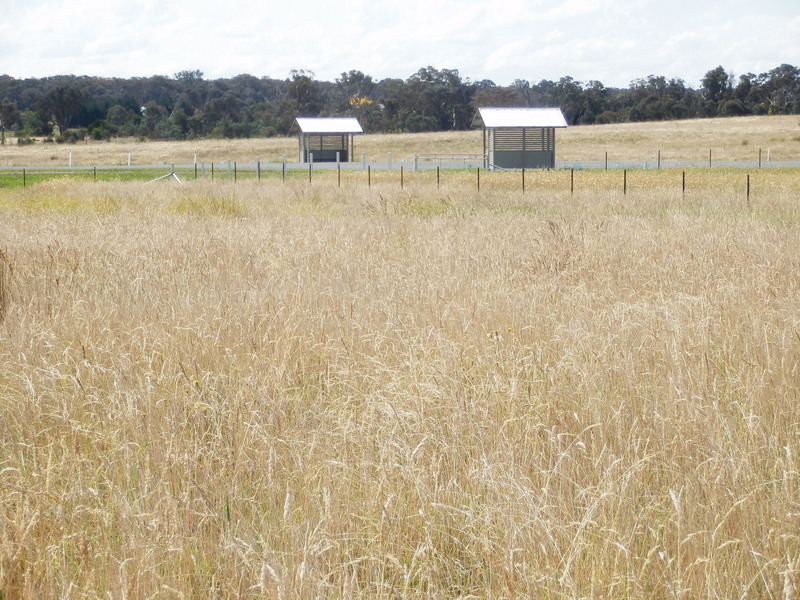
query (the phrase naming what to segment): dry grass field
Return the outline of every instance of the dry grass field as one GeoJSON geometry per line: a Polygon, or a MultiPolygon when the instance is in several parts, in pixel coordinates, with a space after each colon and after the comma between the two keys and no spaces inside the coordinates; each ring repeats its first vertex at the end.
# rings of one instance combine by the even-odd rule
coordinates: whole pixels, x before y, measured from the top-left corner
{"type": "Polygon", "coordinates": [[[749,203],[743,193],[740,173],[708,170],[688,173],[693,185],[685,196],[656,171],[623,194],[612,174],[582,172],[574,195],[564,188],[565,172],[533,173],[524,196],[514,174],[489,174],[479,192],[470,173],[451,176],[439,190],[428,174],[416,174],[402,190],[391,180],[337,186],[334,176],[307,181],[82,182],[59,179],[0,193],[0,598],[515,599],[799,598],[800,588],[800,172],[784,169],[757,174],[749,203]]]}
{"type": "MultiPolygon", "coordinates": [[[[606,151],[611,161],[652,161],[659,150],[663,160],[706,161],[711,150],[714,161],[758,161],[760,148],[763,161],[800,161],[800,116],[786,116],[726,118],[654,123],[628,123],[611,125],[571,127],[557,132],[556,161],[604,161],[606,151]]],[[[135,140],[121,140],[70,145],[49,143],[18,146],[13,139],[0,149],[0,167],[46,166],[61,167],[68,165],[71,157],[73,166],[90,166],[127,165],[129,153],[132,165],[193,164],[195,160],[209,164],[230,161],[245,164],[259,160],[272,162],[297,161],[299,143],[295,137],[240,140],[202,140],[187,142],[139,142],[135,140]]],[[[412,162],[416,153],[482,153],[483,147],[481,130],[468,132],[405,134],[369,134],[355,137],[356,159],[363,153],[367,161],[385,161],[391,152],[393,161],[412,162]]]]}

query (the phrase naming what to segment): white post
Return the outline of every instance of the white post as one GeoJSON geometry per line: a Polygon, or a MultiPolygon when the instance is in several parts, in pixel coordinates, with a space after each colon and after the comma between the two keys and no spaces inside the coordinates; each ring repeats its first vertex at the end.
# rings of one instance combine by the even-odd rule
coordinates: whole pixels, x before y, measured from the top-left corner
{"type": "Polygon", "coordinates": [[[340,163],[340,153],[338,150],[336,153],[336,161],[337,167],[340,163]]]}
{"type": "Polygon", "coordinates": [[[392,167],[392,153],[390,152],[388,152],[388,170],[391,171],[392,167]]]}
{"type": "Polygon", "coordinates": [[[70,148],[69,153],[69,157],[68,166],[71,167],[72,167],[72,151],[70,148]]]}
{"type": "Polygon", "coordinates": [[[127,166],[130,167],[132,163],[131,154],[131,150],[129,150],[127,160],[127,166]]]}
{"type": "Polygon", "coordinates": [[[197,167],[197,149],[194,150],[193,166],[197,167]]]}

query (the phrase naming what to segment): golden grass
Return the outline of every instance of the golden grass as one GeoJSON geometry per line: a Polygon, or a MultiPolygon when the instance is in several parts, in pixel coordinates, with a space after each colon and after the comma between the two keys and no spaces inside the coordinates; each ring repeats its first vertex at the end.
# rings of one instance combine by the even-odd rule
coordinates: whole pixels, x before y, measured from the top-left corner
{"type": "Polygon", "coordinates": [[[8,282],[9,278],[8,265],[8,261],[4,253],[0,248],[0,324],[3,320],[8,306],[8,282]]]}
{"type": "MultiPolygon", "coordinates": [[[[710,149],[714,161],[758,161],[760,148],[763,161],[800,161],[800,116],[748,117],[571,127],[557,132],[556,157],[558,161],[604,161],[606,151],[610,161],[638,161],[655,164],[658,150],[662,160],[707,161],[710,149]]],[[[258,160],[272,162],[297,161],[298,143],[296,137],[240,140],[201,140],[185,142],[139,142],[135,140],[120,140],[69,145],[36,143],[28,146],[19,146],[12,140],[0,149],[0,166],[45,166],[62,167],[68,165],[71,157],[73,166],[126,166],[130,155],[132,165],[194,164],[196,152],[198,163],[218,163],[229,161],[244,165],[258,160]]],[[[482,132],[476,131],[410,134],[369,134],[355,137],[357,162],[363,153],[368,161],[386,161],[391,152],[393,162],[413,162],[415,153],[481,153],[483,149],[482,132]]]]}
{"type": "Polygon", "coordinates": [[[708,161],[710,150],[713,161],[758,161],[760,149],[762,161],[800,161],[800,116],[787,116],[769,116],[704,119],[650,123],[630,123],[585,127],[572,127],[557,133],[557,160],[579,161],[584,160],[603,161],[608,150],[610,161],[641,161],[655,164],[660,150],[662,161],[708,161]]]}
{"type": "Polygon", "coordinates": [[[369,598],[796,598],[800,579],[800,443],[800,294],[796,173],[751,200],[731,195],[726,173],[686,197],[662,188],[579,189],[572,195],[543,178],[522,197],[508,173],[489,178],[479,194],[469,173],[437,190],[428,173],[401,191],[395,181],[337,188],[333,179],[305,182],[76,183],[60,180],[0,194],[8,299],[0,344],[0,597],[369,598]]]}

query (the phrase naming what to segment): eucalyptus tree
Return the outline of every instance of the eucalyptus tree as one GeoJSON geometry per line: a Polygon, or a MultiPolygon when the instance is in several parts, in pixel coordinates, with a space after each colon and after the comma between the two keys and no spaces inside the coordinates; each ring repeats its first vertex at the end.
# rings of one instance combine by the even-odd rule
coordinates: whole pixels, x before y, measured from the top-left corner
{"type": "Polygon", "coordinates": [[[68,86],[58,86],[52,89],[40,99],[37,105],[38,111],[58,128],[59,133],[62,137],[69,126],[74,116],[76,115],[87,100],[87,95],[81,90],[74,86],[66,85],[68,86]]]}
{"type": "Polygon", "coordinates": [[[11,101],[7,98],[3,98],[0,102],[0,144],[5,146],[5,135],[6,129],[13,127],[20,122],[21,117],[21,113],[18,111],[16,103],[11,101]]]}

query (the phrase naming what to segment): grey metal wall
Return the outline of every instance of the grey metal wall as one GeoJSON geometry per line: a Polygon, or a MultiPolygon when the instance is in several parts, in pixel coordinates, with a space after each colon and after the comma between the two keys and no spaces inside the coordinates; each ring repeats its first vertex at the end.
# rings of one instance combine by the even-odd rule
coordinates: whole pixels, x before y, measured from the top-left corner
{"type": "Polygon", "coordinates": [[[555,128],[503,128],[503,129],[488,129],[488,153],[489,167],[509,168],[513,169],[526,168],[553,168],[555,164],[555,128]]]}

